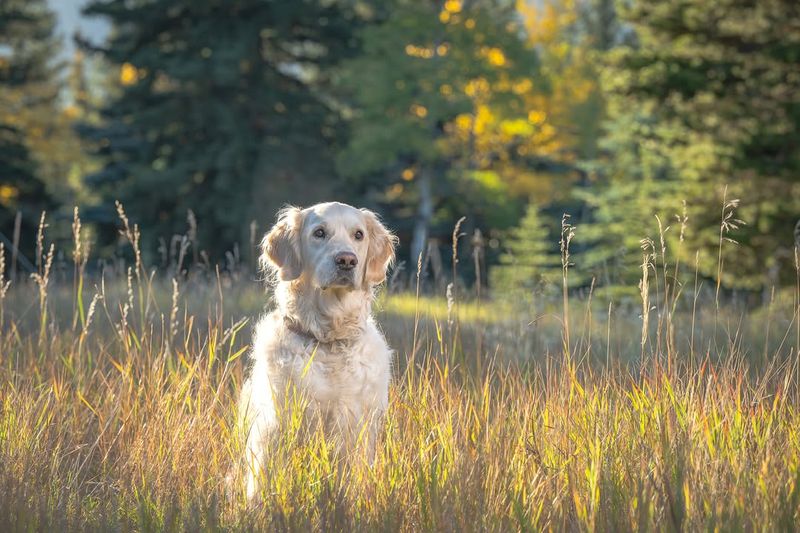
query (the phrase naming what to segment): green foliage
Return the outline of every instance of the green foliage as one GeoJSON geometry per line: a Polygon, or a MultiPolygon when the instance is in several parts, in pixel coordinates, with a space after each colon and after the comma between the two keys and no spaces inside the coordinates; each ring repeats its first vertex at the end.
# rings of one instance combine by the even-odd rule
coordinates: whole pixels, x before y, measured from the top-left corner
{"type": "Polygon", "coordinates": [[[13,220],[19,210],[27,221],[35,220],[39,213],[48,206],[49,202],[44,185],[35,172],[35,165],[20,133],[16,128],[0,124],[0,232],[10,237],[13,226],[13,220]]]}
{"type": "MultiPolygon", "coordinates": [[[[576,269],[590,277],[594,277],[599,285],[610,286],[632,285],[641,275],[642,250],[640,241],[644,238],[659,239],[657,216],[666,227],[675,221],[675,215],[682,215],[682,204],[679,199],[678,184],[669,172],[669,161],[664,157],[641,146],[652,133],[655,121],[616,106],[622,102],[612,100],[609,110],[614,120],[607,122],[605,136],[599,147],[605,156],[586,165],[587,171],[594,178],[590,187],[576,189],[573,194],[590,209],[591,217],[589,222],[581,226],[576,238],[576,245],[583,245],[585,250],[576,261],[576,269]]],[[[670,232],[667,237],[678,236],[676,232],[670,232]]]]}
{"type": "Polygon", "coordinates": [[[91,1],[85,13],[107,17],[116,29],[102,56],[119,71],[120,93],[104,107],[102,128],[87,128],[86,136],[97,144],[97,154],[108,161],[103,170],[89,177],[89,184],[102,190],[109,210],[116,198],[122,201],[134,220],[152,227],[151,235],[165,239],[185,232],[187,212],[192,209],[198,221],[198,238],[215,258],[235,242],[247,242],[250,220],[271,221],[276,209],[288,201],[308,203],[330,197],[335,177],[328,155],[341,127],[326,90],[330,68],[355,48],[352,31],[359,24],[348,2],[266,2],[255,0],[208,2],[161,0],[133,4],[125,0],[91,1]]]}
{"type": "Polygon", "coordinates": [[[531,296],[534,292],[543,290],[544,286],[558,281],[561,268],[558,253],[558,243],[546,226],[537,206],[531,202],[518,226],[510,231],[505,243],[506,252],[500,256],[500,264],[492,269],[492,286],[500,293],[514,294],[515,297],[531,296]]]}
{"type": "Polygon", "coordinates": [[[435,3],[416,0],[398,0],[386,3],[382,18],[362,30],[363,53],[346,64],[342,77],[342,86],[351,92],[356,106],[350,145],[342,154],[340,164],[347,172],[360,176],[395,164],[432,164],[450,155],[444,143],[438,142],[446,137],[458,115],[474,112],[481,97],[513,107],[519,100],[510,87],[510,83],[535,73],[535,53],[525,47],[519,36],[520,28],[513,24],[514,10],[501,1],[473,2],[461,7],[461,2],[447,2],[444,8],[435,3]],[[505,90],[497,88],[500,81],[505,81],[505,90]]]}
{"type": "Polygon", "coordinates": [[[475,171],[491,171],[507,177],[510,172],[499,165],[515,139],[529,135],[529,128],[515,129],[502,141],[498,136],[503,119],[517,118],[524,110],[523,96],[517,88],[522,80],[536,75],[537,54],[524,43],[513,4],[497,0],[435,3],[419,0],[395,0],[381,4],[374,21],[362,30],[363,52],[344,66],[339,87],[351,97],[353,110],[349,142],[337,161],[342,172],[355,177],[374,191],[381,201],[402,210],[415,209],[417,222],[411,256],[414,262],[422,247],[429,223],[438,216],[448,220],[447,233],[458,215],[466,215],[472,220],[503,208],[506,200],[486,202],[503,189],[487,189],[485,180],[476,179],[475,171]]]}
{"type": "MultiPolygon", "coordinates": [[[[517,224],[529,199],[544,210],[542,226],[555,226],[561,213],[568,212],[579,229],[574,242],[575,285],[630,286],[640,275],[640,237],[658,238],[658,215],[667,244],[686,265],[697,257],[700,276],[719,279],[723,287],[753,290],[794,282],[792,230],[800,212],[800,81],[795,68],[800,59],[800,7],[793,1],[754,2],[687,0],[439,0],[303,0],[291,3],[260,0],[91,0],[84,14],[106,18],[113,28],[106,43],[82,41],[84,54],[73,58],[69,77],[62,75],[53,16],[44,0],[6,0],[0,8],[0,231],[6,232],[17,208],[31,226],[41,208],[83,204],[89,220],[99,226],[99,246],[107,257],[118,242],[113,206],[120,199],[145,236],[145,255],[188,229],[196,256],[204,248],[213,262],[236,245],[253,244],[256,225],[263,230],[283,203],[307,204],[333,198],[377,208],[410,250],[411,264],[433,244],[448,248],[454,222],[466,215],[465,231],[481,230],[488,246],[481,250],[490,268],[504,248],[503,233],[517,224]],[[90,80],[85,70],[99,64],[102,74],[90,80]]],[[[57,212],[49,219],[64,232],[67,217],[57,212]]]]}
{"type": "MultiPolygon", "coordinates": [[[[54,103],[58,90],[55,78],[57,69],[51,64],[55,44],[53,36],[54,19],[44,0],[5,0],[0,5],[0,47],[5,48],[0,58],[0,231],[10,239],[13,231],[14,221],[17,211],[22,214],[22,231],[32,237],[39,219],[40,211],[52,207],[52,200],[45,184],[48,172],[42,148],[56,112],[54,103]]],[[[31,246],[23,251],[30,252],[31,246]]]]}
{"type": "MultiPolygon", "coordinates": [[[[687,234],[689,251],[700,251],[700,272],[711,277],[717,274],[723,201],[742,199],[737,215],[748,225],[731,228],[722,236],[738,241],[740,246],[725,245],[723,258],[728,258],[724,285],[752,288],[789,279],[793,272],[791,264],[791,229],[800,211],[800,153],[796,148],[800,139],[800,111],[796,96],[800,91],[796,68],[800,55],[799,6],[791,0],[764,3],[716,2],[712,5],[701,0],[640,0],[630,3],[622,15],[636,32],[636,43],[608,53],[607,88],[616,105],[618,126],[633,123],[637,126],[628,130],[628,146],[613,154],[612,175],[621,167],[628,173],[622,178],[630,182],[637,180],[637,166],[625,163],[623,159],[659,162],[658,179],[674,183],[659,190],[659,204],[673,206],[686,199],[691,229],[687,234]],[[631,110],[648,118],[646,124],[632,118],[631,110]]],[[[617,221],[641,225],[644,208],[621,211],[617,221]]],[[[618,177],[611,177],[609,205],[615,200],[618,177]]],[[[652,193],[644,193],[635,202],[652,201],[652,193]]]]}
{"type": "MultiPolygon", "coordinates": [[[[33,85],[54,81],[51,78],[55,71],[52,62],[55,42],[53,33],[55,21],[52,13],[44,0],[5,0],[0,6],[0,37],[3,46],[9,49],[2,55],[2,82],[8,86],[33,85]]],[[[54,94],[32,94],[30,98],[52,98],[54,94]]]]}

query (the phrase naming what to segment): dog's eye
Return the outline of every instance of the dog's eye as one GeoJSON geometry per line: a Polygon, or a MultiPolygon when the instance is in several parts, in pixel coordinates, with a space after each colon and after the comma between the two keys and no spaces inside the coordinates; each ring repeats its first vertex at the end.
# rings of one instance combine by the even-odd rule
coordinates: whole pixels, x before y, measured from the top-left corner
{"type": "Polygon", "coordinates": [[[321,239],[325,238],[326,234],[324,229],[322,228],[318,228],[314,231],[313,236],[320,239],[321,239]]]}
{"type": "Polygon", "coordinates": [[[358,241],[364,240],[363,239],[364,235],[362,231],[361,230],[357,230],[354,235],[355,239],[358,241]]]}

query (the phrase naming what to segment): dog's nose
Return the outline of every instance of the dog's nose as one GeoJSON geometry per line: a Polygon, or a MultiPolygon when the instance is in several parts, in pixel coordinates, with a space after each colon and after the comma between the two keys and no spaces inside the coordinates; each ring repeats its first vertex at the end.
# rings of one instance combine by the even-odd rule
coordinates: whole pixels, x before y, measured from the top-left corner
{"type": "Polygon", "coordinates": [[[341,252],[336,255],[334,259],[338,269],[343,270],[351,270],[357,265],[358,261],[357,257],[354,253],[350,252],[341,252]]]}

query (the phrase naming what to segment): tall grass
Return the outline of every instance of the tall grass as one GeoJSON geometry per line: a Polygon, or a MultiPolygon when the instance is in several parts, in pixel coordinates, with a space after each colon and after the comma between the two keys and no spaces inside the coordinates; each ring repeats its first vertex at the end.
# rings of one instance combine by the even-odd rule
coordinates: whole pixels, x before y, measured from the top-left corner
{"type": "MultiPolygon", "coordinates": [[[[648,243],[642,273],[641,312],[626,304],[578,298],[569,291],[569,242],[578,229],[566,224],[562,244],[562,292],[544,315],[530,316],[521,308],[497,301],[470,302],[465,289],[449,288],[450,301],[416,295],[381,295],[377,315],[399,357],[376,462],[337,456],[322,434],[304,435],[297,419],[288,420],[279,445],[270,457],[263,505],[246,505],[240,462],[244,449],[234,413],[250,336],[249,321],[268,300],[254,280],[240,272],[183,268],[184,249],[165,275],[146,268],[138,248],[139,234],[119,206],[123,234],[133,248],[133,266],[90,277],[84,267],[88,253],[75,212],[72,279],[54,277],[54,248],[46,246],[43,218],[34,280],[0,284],[0,530],[356,530],[599,530],[794,529],[800,509],[800,418],[797,377],[800,340],[800,264],[796,294],[779,292],[767,316],[777,333],[762,342],[763,312],[741,312],[698,283],[681,295],[677,262],[670,265],[667,245],[648,243]],[[570,316],[569,306],[585,305],[584,317],[570,316]]],[[[5,254],[0,245],[0,274],[5,270],[5,254]]]]}

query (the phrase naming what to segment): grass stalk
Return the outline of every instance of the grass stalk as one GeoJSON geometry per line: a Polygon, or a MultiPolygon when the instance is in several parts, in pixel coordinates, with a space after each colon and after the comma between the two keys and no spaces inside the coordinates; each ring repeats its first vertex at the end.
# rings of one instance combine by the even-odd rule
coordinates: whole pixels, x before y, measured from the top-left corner
{"type": "Polygon", "coordinates": [[[569,288],[570,244],[575,234],[575,228],[569,222],[570,216],[565,213],[562,217],[561,224],[560,245],[562,273],[562,320],[563,342],[563,352],[566,360],[570,365],[571,359],[570,321],[569,310],[569,288]]]}

